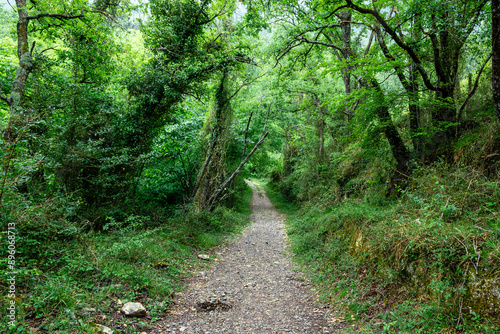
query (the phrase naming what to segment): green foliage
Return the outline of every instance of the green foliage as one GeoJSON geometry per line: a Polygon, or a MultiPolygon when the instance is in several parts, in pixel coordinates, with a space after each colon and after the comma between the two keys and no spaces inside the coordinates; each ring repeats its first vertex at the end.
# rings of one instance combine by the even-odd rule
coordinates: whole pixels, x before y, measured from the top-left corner
{"type": "MultiPolygon", "coordinates": [[[[117,31],[113,17],[85,11],[85,17],[68,24],[63,20],[64,32],[56,18],[48,17],[33,22],[36,65],[28,80],[22,105],[26,118],[13,142],[2,142],[1,159],[1,238],[0,257],[7,259],[7,223],[16,223],[16,240],[17,298],[22,301],[17,308],[18,332],[30,332],[32,328],[48,332],[95,332],[94,319],[85,314],[84,307],[96,308],[98,314],[110,315],[118,300],[139,300],[146,304],[154,321],[163,315],[175,291],[181,289],[180,281],[199,265],[196,255],[217,245],[248,222],[251,191],[241,177],[237,178],[222,206],[209,213],[194,214],[191,209],[192,189],[202,157],[201,131],[206,111],[203,103],[194,100],[211,95],[210,88],[203,83],[223,67],[236,61],[228,54],[222,39],[211,46],[216,24],[209,22],[197,23],[189,16],[170,17],[171,26],[179,36],[164,31],[144,39],[138,30],[117,31]],[[156,48],[162,33],[167,33],[161,41],[179,47],[179,57],[168,58],[169,53],[156,48]],[[183,35],[187,22],[194,28],[188,35],[183,35]],[[167,55],[167,62],[157,59],[160,54],[167,55]],[[146,48],[154,50],[155,58],[146,52],[146,48]],[[213,49],[207,58],[206,46],[213,49]],[[173,68],[179,76],[171,76],[173,68]],[[186,100],[187,93],[195,97],[186,100]]],[[[15,43],[8,37],[1,36],[0,65],[2,96],[8,96],[16,66],[15,43]]],[[[189,9],[203,16],[219,13],[220,3],[209,9],[207,3],[185,2],[177,7],[179,15],[189,9]]],[[[143,26],[143,32],[149,33],[151,27],[166,28],[160,16],[143,26]]],[[[49,11],[48,1],[34,3],[33,14],[49,11]]],[[[2,125],[8,124],[8,108],[1,100],[2,125]]],[[[110,3],[97,2],[95,6],[116,14],[110,3]]],[[[1,281],[7,277],[7,262],[1,260],[1,281]]],[[[56,4],[49,9],[67,14],[56,4]]],[[[138,326],[126,319],[131,332],[138,326]]],[[[85,8],[85,3],[75,4],[74,9],[85,8]]],[[[1,301],[4,311],[9,299],[1,301]]],[[[238,149],[233,144],[231,155],[238,149]]],[[[146,328],[148,324],[140,323],[139,327],[146,328]]],[[[0,332],[8,329],[3,323],[0,332]]]]}
{"type": "MultiPolygon", "coordinates": [[[[143,5],[143,13],[126,1],[30,1],[28,35],[34,61],[19,108],[22,119],[13,136],[4,136],[0,153],[1,276],[6,278],[6,224],[16,222],[20,331],[96,332],[95,324],[83,320],[82,308],[93,305],[103,314],[116,307],[117,300],[141,300],[148,304],[153,320],[160,317],[194,262],[196,253],[219,244],[223,237],[238,230],[246,221],[251,193],[242,176],[271,176],[273,182],[265,187],[272,200],[292,217],[288,230],[296,257],[308,265],[315,282],[322,287],[323,299],[338,303],[345,321],[366,332],[495,331],[489,319],[498,320],[497,299],[482,299],[498,284],[500,139],[491,101],[490,64],[483,63],[492,46],[490,8],[480,1],[378,1],[375,6],[359,8],[359,2],[320,2],[272,1],[266,4],[215,1],[153,0],[143,5]],[[216,189],[259,139],[264,125],[269,137],[224,192],[223,199],[211,214],[194,212],[193,199],[209,147],[217,148],[207,184],[216,189]],[[381,19],[387,23],[377,37],[373,33],[381,19]],[[379,18],[362,8],[379,11],[379,18]],[[476,91],[465,105],[468,93],[476,91]]],[[[6,127],[10,118],[9,99],[19,67],[15,39],[17,12],[1,8],[0,17],[0,131],[6,127]]],[[[128,322],[129,333],[146,327],[128,322]]]]}
{"type": "Polygon", "coordinates": [[[157,204],[179,204],[188,199],[196,178],[196,171],[201,162],[201,146],[199,134],[204,118],[203,111],[190,100],[184,103],[183,108],[177,111],[174,122],[165,126],[164,130],[158,133],[154,143],[152,155],[144,169],[138,188],[137,195],[141,201],[157,204]]]}
{"type": "MultiPolygon", "coordinates": [[[[188,212],[166,221],[159,227],[151,226],[150,216],[130,216],[123,223],[109,218],[104,232],[85,233],[80,230],[73,231],[70,238],[67,232],[60,231],[58,238],[54,237],[55,231],[49,230],[46,239],[38,238],[36,244],[29,243],[29,237],[34,238],[23,226],[19,226],[17,233],[17,259],[19,267],[24,266],[30,270],[19,270],[16,277],[16,295],[24,300],[17,307],[18,327],[27,333],[32,326],[51,332],[75,330],[78,324],[86,327],[92,319],[85,315],[84,307],[97,308],[97,313],[109,316],[116,311],[117,300],[128,301],[140,301],[146,305],[154,322],[166,311],[174,293],[182,288],[181,279],[187,277],[195,267],[202,265],[196,255],[222,242],[227,235],[236,233],[248,223],[249,205],[251,198],[251,190],[247,185],[235,209],[220,208],[212,213],[193,214],[188,212]]],[[[5,259],[7,236],[2,234],[1,255],[5,259]]],[[[2,280],[6,278],[6,263],[2,263],[2,280]]],[[[1,306],[5,311],[8,300],[4,299],[1,306]]],[[[47,208],[46,216],[55,213],[47,208]]],[[[149,324],[143,324],[139,327],[146,329],[149,324]]]]}
{"type": "MultiPolygon", "coordinates": [[[[491,333],[497,328],[484,318],[496,320],[495,311],[484,306],[481,296],[492,295],[491,284],[497,284],[495,273],[500,263],[498,251],[500,244],[498,229],[499,194],[496,180],[484,178],[476,169],[452,167],[443,163],[420,169],[414,173],[413,180],[399,200],[377,205],[373,199],[348,199],[325,208],[320,201],[309,203],[289,218],[288,233],[292,241],[292,249],[320,287],[325,300],[344,303],[345,319],[359,316],[364,319],[363,313],[383,311],[378,317],[383,320],[385,330],[393,329],[402,332],[418,329],[422,331],[439,331],[453,326],[468,331],[473,331],[479,328],[491,333]],[[389,312],[384,309],[384,304],[392,305],[389,312]],[[412,304],[412,299],[420,299],[419,305],[412,304]],[[355,300],[362,300],[367,302],[360,304],[355,300]]],[[[278,208],[282,205],[277,199],[278,208]]],[[[270,195],[275,202],[276,196],[270,195]]]]}
{"type": "Polygon", "coordinates": [[[296,204],[292,203],[290,199],[283,195],[279,188],[277,183],[268,182],[264,179],[252,179],[252,181],[265,189],[267,195],[271,201],[278,209],[286,214],[292,214],[296,212],[298,208],[296,204]]]}

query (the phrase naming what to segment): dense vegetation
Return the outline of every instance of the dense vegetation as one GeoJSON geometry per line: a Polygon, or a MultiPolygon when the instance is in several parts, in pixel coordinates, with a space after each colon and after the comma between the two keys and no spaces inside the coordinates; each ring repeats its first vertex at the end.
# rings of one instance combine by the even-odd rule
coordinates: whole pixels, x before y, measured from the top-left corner
{"type": "Polygon", "coordinates": [[[289,213],[289,231],[293,250],[318,285],[324,299],[336,306],[345,332],[497,332],[499,323],[500,209],[500,44],[496,43],[500,30],[500,5],[497,0],[351,1],[231,1],[153,0],[139,5],[126,1],[90,1],[18,0],[0,10],[0,128],[2,132],[0,176],[1,258],[2,319],[8,319],[10,276],[15,272],[16,324],[1,323],[0,331],[64,333],[97,331],[93,324],[111,313],[118,300],[140,300],[147,304],[153,319],[121,327],[124,332],[138,332],[162,315],[190,266],[196,265],[196,253],[216,245],[247,222],[249,194],[243,177],[269,178],[268,191],[277,205],[289,213]]]}

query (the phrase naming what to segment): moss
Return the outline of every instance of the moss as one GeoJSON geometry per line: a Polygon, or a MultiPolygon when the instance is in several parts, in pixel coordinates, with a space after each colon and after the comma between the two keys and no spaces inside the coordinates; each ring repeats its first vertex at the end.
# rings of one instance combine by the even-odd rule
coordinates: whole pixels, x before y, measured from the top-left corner
{"type": "Polygon", "coordinates": [[[15,107],[19,106],[21,98],[21,94],[17,92],[13,92],[12,91],[11,96],[13,103],[13,108],[17,108],[15,107]]]}
{"type": "Polygon", "coordinates": [[[321,200],[334,197],[334,188],[326,189],[321,199],[302,203],[302,208],[288,219],[288,230],[292,248],[298,258],[312,274],[312,281],[319,281],[321,295],[336,305],[344,305],[347,309],[353,300],[370,300],[368,314],[380,313],[388,319],[397,320],[392,313],[409,301],[418,301],[418,310],[406,307],[413,313],[404,320],[423,330],[437,331],[450,326],[457,327],[457,318],[464,319],[466,329],[498,322],[500,313],[500,274],[481,277],[469,277],[473,262],[485,272],[498,273],[500,236],[498,225],[499,196],[497,179],[485,177],[483,173],[475,168],[451,166],[442,162],[434,165],[416,169],[408,186],[397,200],[377,199],[374,191],[364,198],[355,196],[326,205],[321,200]],[[421,319],[416,314],[422,312],[421,319]]]}
{"type": "Polygon", "coordinates": [[[32,67],[33,65],[33,58],[30,52],[26,52],[21,56],[20,60],[20,64],[28,67],[32,67]]]}
{"type": "MultiPolygon", "coordinates": [[[[485,317],[492,318],[497,321],[500,321],[500,273],[484,274],[483,278],[477,276],[474,270],[469,276],[471,281],[468,285],[468,289],[465,302],[465,306],[470,310],[485,317]]],[[[481,269],[483,270],[487,268],[479,268],[478,274],[481,274],[481,269]]]]}

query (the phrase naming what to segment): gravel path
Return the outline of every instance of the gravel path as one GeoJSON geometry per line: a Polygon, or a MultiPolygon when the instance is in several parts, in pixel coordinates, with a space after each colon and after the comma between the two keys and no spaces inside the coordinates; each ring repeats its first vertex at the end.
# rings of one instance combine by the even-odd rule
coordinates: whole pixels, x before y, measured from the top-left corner
{"type": "Polygon", "coordinates": [[[218,260],[207,273],[200,272],[188,282],[188,289],[176,297],[175,305],[169,316],[162,321],[156,323],[154,333],[241,333],[250,334],[271,333],[275,334],[282,333],[307,334],[329,333],[328,320],[329,310],[315,302],[314,292],[306,280],[300,278],[300,273],[294,271],[295,266],[286,255],[286,237],[283,224],[284,216],[278,213],[267,198],[263,189],[249,182],[253,189],[252,210],[252,225],[244,231],[243,235],[230,243],[217,253],[218,260]]]}

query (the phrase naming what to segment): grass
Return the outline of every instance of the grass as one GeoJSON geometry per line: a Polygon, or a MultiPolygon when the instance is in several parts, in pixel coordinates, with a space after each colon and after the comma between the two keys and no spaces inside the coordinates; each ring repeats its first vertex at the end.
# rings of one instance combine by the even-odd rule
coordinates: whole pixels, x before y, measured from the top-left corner
{"type": "MultiPolygon", "coordinates": [[[[30,333],[34,331],[45,333],[97,333],[96,323],[113,328],[120,328],[120,333],[136,333],[147,329],[168,310],[175,293],[183,289],[182,280],[190,276],[193,271],[208,265],[196,256],[201,253],[210,253],[211,248],[222,243],[228,236],[238,233],[249,221],[250,205],[252,190],[246,185],[243,194],[237,197],[234,203],[236,209],[220,208],[209,214],[195,214],[187,212],[170,219],[159,226],[151,226],[148,217],[132,216],[125,222],[110,221],[105,231],[80,233],[69,243],[53,243],[54,255],[52,264],[32,263],[30,268],[19,271],[16,278],[17,314],[17,325],[9,329],[4,321],[0,326],[0,332],[30,333]],[[118,303],[141,301],[149,312],[150,318],[130,319],[117,315],[118,303]]],[[[3,298],[1,316],[6,319],[5,312],[9,299],[3,298]]]]}
{"type": "Polygon", "coordinates": [[[324,206],[320,199],[301,203],[300,209],[280,194],[277,185],[269,184],[265,186],[271,200],[280,211],[288,214],[287,230],[296,259],[319,289],[322,301],[334,305],[340,321],[337,325],[346,333],[382,333],[386,332],[411,333],[497,333],[499,329],[498,300],[493,291],[499,288],[500,256],[500,191],[496,180],[486,178],[472,169],[438,164],[416,171],[412,182],[399,199],[389,200],[376,200],[372,198],[354,197],[324,206]]]}

